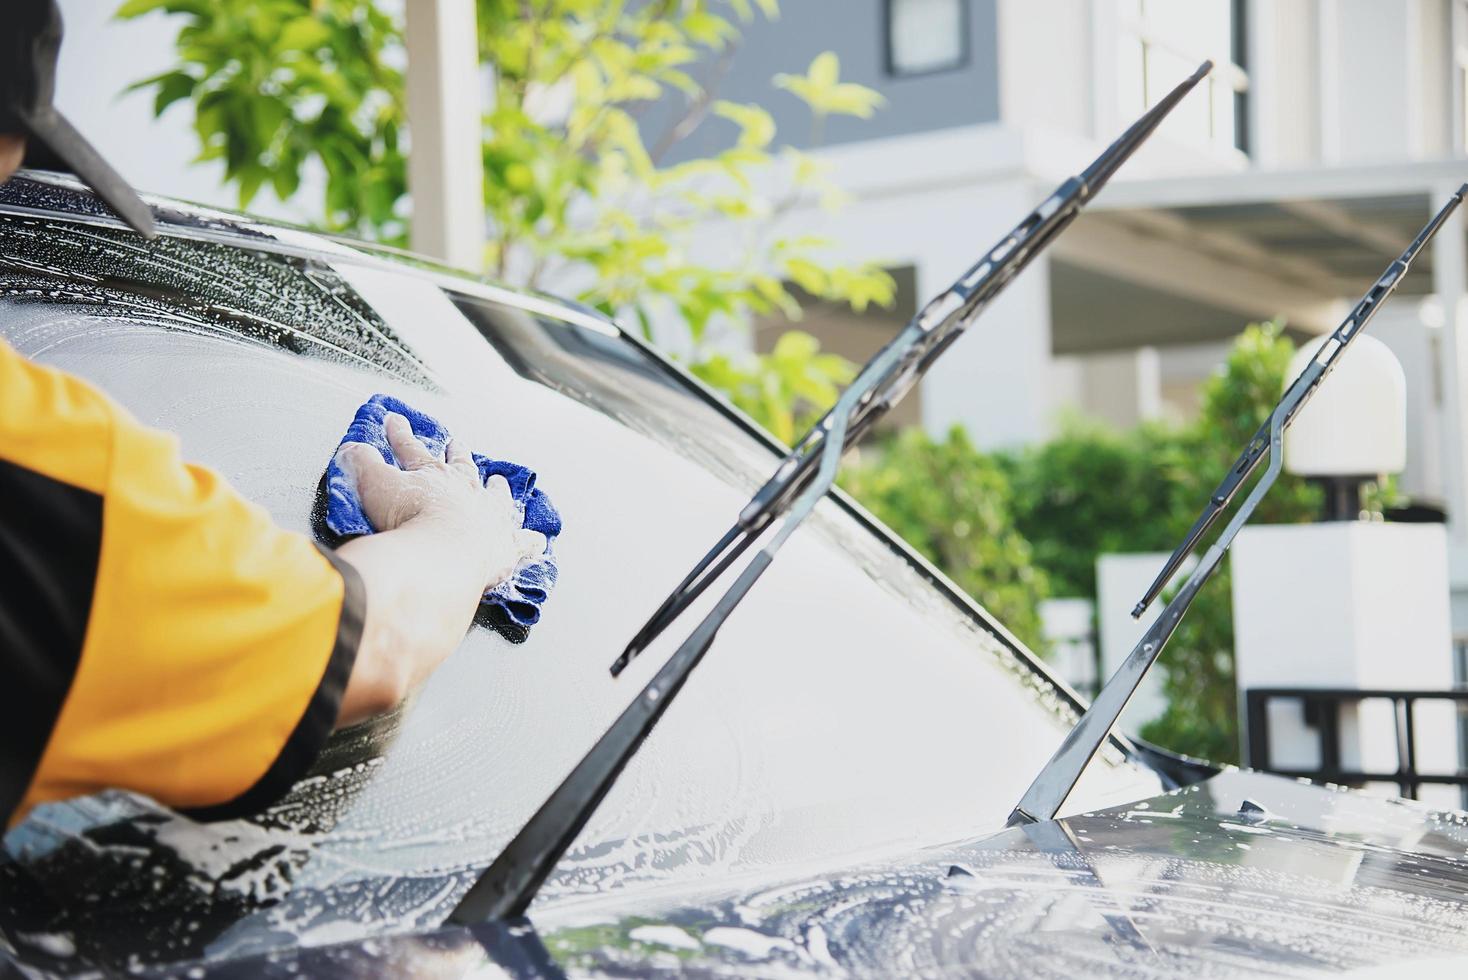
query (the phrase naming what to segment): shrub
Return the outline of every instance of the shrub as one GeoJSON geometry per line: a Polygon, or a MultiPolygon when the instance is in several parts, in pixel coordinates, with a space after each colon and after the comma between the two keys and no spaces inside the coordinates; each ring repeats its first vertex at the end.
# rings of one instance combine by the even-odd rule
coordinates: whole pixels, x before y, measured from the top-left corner
{"type": "MultiPolygon", "coordinates": [[[[1048,595],[1095,597],[1095,562],[1099,554],[1170,550],[1185,534],[1213,490],[1279,399],[1294,346],[1276,322],[1246,327],[1219,374],[1205,382],[1200,415],[1190,426],[1145,425],[1123,433],[1071,418],[1053,441],[1017,452],[990,455],[976,450],[959,428],[939,443],[919,432],[906,432],[853,468],[845,482],[849,490],[1033,647],[1040,636],[1037,604],[1048,595]]],[[[1223,762],[1237,762],[1237,715],[1229,570],[1226,562],[1198,597],[1163,654],[1168,709],[1140,734],[1174,750],[1223,762]]],[[[1257,523],[1306,522],[1320,510],[1320,491],[1302,478],[1283,473],[1254,515],[1257,523]]],[[[1240,504],[1255,482],[1251,479],[1234,498],[1240,504]]]]}
{"type": "Polygon", "coordinates": [[[977,451],[960,427],[954,427],[941,442],[918,430],[907,430],[848,471],[843,481],[845,488],[982,604],[1023,641],[1035,647],[1041,637],[1037,605],[1048,593],[1044,572],[1036,564],[1029,544],[1016,528],[1011,507],[1013,496],[1007,477],[993,457],[977,451]]]}
{"type": "Polygon", "coordinates": [[[1013,487],[1013,508],[1017,529],[1032,543],[1035,559],[1045,571],[1056,595],[1092,598],[1096,593],[1095,567],[1098,554],[1160,549],[1172,546],[1174,522],[1157,518],[1173,514],[1179,507],[1179,468],[1185,461],[1177,450],[1177,432],[1169,428],[1149,426],[1122,432],[1072,416],[1063,422],[1059,436],[1050,441],[1018,452],[1001,454],[998,458],[1013,487]]]}

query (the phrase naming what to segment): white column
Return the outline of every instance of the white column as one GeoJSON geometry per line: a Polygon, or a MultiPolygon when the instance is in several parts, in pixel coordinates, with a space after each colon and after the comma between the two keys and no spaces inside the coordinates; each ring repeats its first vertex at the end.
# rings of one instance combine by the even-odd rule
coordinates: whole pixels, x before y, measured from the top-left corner
{"type": "MultiPolygon", "coordinates": [[[[1114,674],[1154,622],[1165,605],[1160,599],[1152,604],[1140,619],[1132,620],[1129,611],[1154,578],[1170,555],[1166,553],[1099,554],[1096,563],[1097,589],[1097,627],[1103,683],[1114,674]]],[[[1168,658],[1165,650],[1163,656],[1147,675],[1122,714],[1119,730],[1129,734],[1137,734],[1145,724],[1162,716],[1169,705],[1165,689],[1168,658]]],[[[1189,558],[1180,573],[1180,579],[1189,574],[1195,562],[1189,558]]]]}
{"type": "MultiPolygon", "coordinates": [[[[922,410],[923,427],[935,436],[943,436],[954,423],[961,423],[977,446],[985,450],[1023,446],[1043,440],[1050,432],[1055,405],[1053,400],[1048,257],[1041,255],[1015,278],[968,332],[959,339],[932,368],[924,380],[922,410]]],[[[918,292],[926,298],[946,286],[955,273],[951,271],[954,255],[943,256],[943,265],[918,263],[918,292]]],[[[971,255],[977,257],[983,253],[976,248],[971,255]]]]}
{"type": "Polygon", "coordinates": [[[1384,342],[1400,362],[1406,376],[1407,420],[1406,469],[1399,475],[1399,488],[1407,496],[1444,501],[1442,414],[1439,389],[1436,379],[1440,371],[1433,352],[1432,336],[1440,326],[1440,304],[1401,296],[1380,311],[1370,326],[1368,335],[1384,342]],[[1430,329],[1427,316],[1432,316],[1430,329]]]}
{"type": "Polygon", "coordinates": [[[1042,601],[1039,605],[1042,635],[1048,647],[1048,658],[1059,674],[1071,687],[1087,696],[1096,688],[1097,664],[1093,623],[1095,604],[1088,598],[1056,598],[1042,601]]]}
{"type": "Polygon", "coordinates": [[[1252,162],[1259,167],[1301,167],[1318,163],[1320,156],[1322,46],[1315,5],[1305,0],[1289,2],[1249,5],[1248,19],[1249,118],[1252,162]]]}
{"type": "Polygon", "coordinates": [[[1155,347],[1142,347],[1132,350],[1086,355],[1076,358],[1080,375],[1080,396],[1075,406],[1088,417],[1097,419],[1118,428],[1130,428],[1144,421],[1158,418],[1162,411],[1160,357],[1155,347]]]}
{"type": "Polygon", "coordinates": [[[474,0],[406,0],[406,15],[408,123],[410,128],[409,187],[413,209],[411,244],[415,250],[468,270],[482,268],[485,231],[482,185],[482,104],[474,0]]]}
{"type": "Polygon", "coordinates": [[[1411,113],[1402,109],[1415,104],[1410,100],[1409,79],[1412,70],[1409,22],[1403,14],[1406,4],[1376,2],[1372,0],[1322,0],[1320,14],[1322,74],[1321,89],[1324,158],[1331,163],[1363,163],[1412,158],[1411,113]]]}
{"type": "MultiPolygon", "coordinates": [[[[1449,690],[1453,682],[1446,540],[1441,525],[1337,522],[1307,525],[1256,525],[1242,529],[1231,553],[1236,682],[1241,695],[1252,687],[1449,690]]],[[[1390,702],[1368,700],[1340,711],[1340,751],[1343,767],[1390,774],[1398,766],[1390,702]]],[[[1271,765],[1282,768],[1312,768],[1320,764],[1318,734],[1306,722],[1297,701],[1279,701],[1269,711],[1271,765]]],[[[1416,706],[1416,759],[1418,772],[1450,772],[1458,766],[1455,711],[1449,702],[1422,702],[1416,706]]],[[[1457,792],[1425,786],[1420,797],[1441,805],[1457,805],[1457,792]]]]}
{"type": "MultiPolygon", "coordinates": [[[[1441,469],[1447,507],[1450,538],[1454,545],[1468,545],[1468,493],[1465,489],[1465,439],[1463,383],[1464,324],[1463,296],[1468,286],[1468,256],[1466,252],[1461,209],[1447,221],[1432,243],[1433,289],[1441,304],[1443,317],[1440,340],[1440,372],[1443,394],[1441,469]]],[[[1457,188],[1456,184],[1434,188],[1428,207],[1439,207],[1457,188]]]]}

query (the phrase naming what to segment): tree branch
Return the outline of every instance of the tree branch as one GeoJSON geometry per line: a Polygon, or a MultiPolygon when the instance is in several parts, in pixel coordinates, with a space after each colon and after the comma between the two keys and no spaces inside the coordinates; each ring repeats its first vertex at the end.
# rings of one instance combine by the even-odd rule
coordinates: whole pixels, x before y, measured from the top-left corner
{"type": "Polygon", "coordinates": [[[701,87],[700,95],[688,108],[659,138],[649,156],[655,167],[672,147],[689,136],[706,120],[719,86],[727,75],[738,47],[734,42],[726,46],[711,72],[708,79],[701,87]]]}

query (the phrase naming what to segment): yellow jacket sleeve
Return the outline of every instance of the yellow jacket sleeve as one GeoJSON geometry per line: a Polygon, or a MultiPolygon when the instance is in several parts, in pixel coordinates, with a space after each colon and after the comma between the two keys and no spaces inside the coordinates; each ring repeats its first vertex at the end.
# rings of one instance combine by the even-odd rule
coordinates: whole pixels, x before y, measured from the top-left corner
{"type": "Polygon", "coordinates": [[[360,636],[364,607],[361,583],[348,565],[294,533],[277,528],[263,509],[240,496],[217,473],[181,462],[175,437],[146,428],[85,382],[25,360],[0,343],[0,561],[21,572],[15,588],[0,590],[0,637],[8,673],[17,680],[0,699],[0,739],[6,743],[0,802],[12,823],[37,804],[113,787],[138,791],[207,819],[256,811],[279,797],[310,765],[333,726],[360,636]]]}

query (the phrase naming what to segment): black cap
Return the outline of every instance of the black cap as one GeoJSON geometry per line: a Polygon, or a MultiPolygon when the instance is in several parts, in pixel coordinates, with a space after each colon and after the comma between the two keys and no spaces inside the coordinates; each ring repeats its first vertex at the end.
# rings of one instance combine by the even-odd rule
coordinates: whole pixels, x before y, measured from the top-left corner
{"type": "Polygon", "coordinates": [[[71,171],[94,190],[127,224],[149,239],[157,236],[151,212],[129,185],[52,105],[62,28],[60,12],[55,0],[5,0],[4,29],[0,31],[0,132],[18,132],[28,135],[26,165],[71,171]]]}

